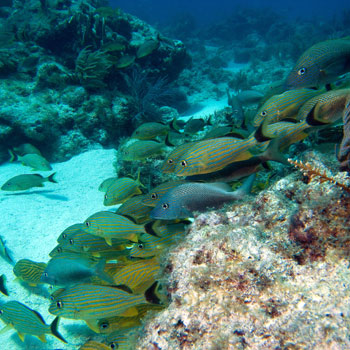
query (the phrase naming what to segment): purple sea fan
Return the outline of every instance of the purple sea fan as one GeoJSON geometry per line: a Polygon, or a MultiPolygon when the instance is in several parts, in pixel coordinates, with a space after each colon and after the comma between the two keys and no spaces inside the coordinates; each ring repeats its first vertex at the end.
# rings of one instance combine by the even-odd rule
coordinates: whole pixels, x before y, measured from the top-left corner
{"type": "Polygon", "coordinates": [[[344,110],[343,119],[343,138],[341,142],[337,156],[338,160],[341,162],[340,166],[341,170],[346,171],[350,171],[350,99],[346,102],[346,106],[344,110]]]}

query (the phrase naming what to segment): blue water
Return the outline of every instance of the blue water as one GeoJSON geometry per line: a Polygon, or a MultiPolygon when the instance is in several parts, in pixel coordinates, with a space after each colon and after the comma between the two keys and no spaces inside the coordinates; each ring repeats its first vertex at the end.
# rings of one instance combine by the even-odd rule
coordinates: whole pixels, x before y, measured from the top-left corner
{"type": "Polygon", "coordinates": [[[197,0],[178,0],[174,1],[154,0],[139,0],[135,1],[125,0],[110,0],[110,4],[114,7],[119,7],[125,11],[135,15],[148,22],[155,23],[165,24],[170,21],[179,14],[186,13],[191,15],[195,18],[197,25],[207,25],[226,18],[240,8],[271,9],[284,17],[297,18],[308,20],[312,20],[316,18],[320,20],[330,18],[334,16],[342,16],[346,10],[350,12],[350,5],[349,1],[343,0],[324,1],[312,0],[307,1],[295,0],[286,0],[282,1],[272,0],[267,1],[257,0],[244,1],[238,0],[220,0],[216,1],[212,0],[203,1],[197,0]]]}

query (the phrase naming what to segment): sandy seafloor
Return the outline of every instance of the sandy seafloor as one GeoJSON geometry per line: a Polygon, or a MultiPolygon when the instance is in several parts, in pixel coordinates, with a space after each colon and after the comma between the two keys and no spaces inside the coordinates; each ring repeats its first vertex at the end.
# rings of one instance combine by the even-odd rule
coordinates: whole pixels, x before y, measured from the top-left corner
{"type": "MultiPolygon", "coordinates": [[[[6,242],[7,247],[11,250],[15,261],[25,258],[40,262],[47,262],[49,258],[49,253],[56,245],[56,238],[67,226],[83,221],[90,215],[97,211],[107,209],[103,205],[103,193],[98,191],[98,186],[104,179],[115,175],[113,164],[115,157],[115,150],[108,150],[99,149],[89,151],[74,157],[67,162],[52,164],[53,170],[56,174],[57,184],[46,182],[44,188],[35,188],[22,192],[8,192],[0,191],[0,234],[6,242]]],[[[47,344],[43,343],[35,337],[26,336],[25,343],[21,342],[15,331],[9,331],[0,335],[0,350],[26,349],[30,350],[77,349],[81,343],[94,333],[88,329],[84,322],[72,320],[61,319],[58,329],[70,344],[64,344],[51,335],[47,335],[47,344]]],[[[15,281],[15,277],[12,271],[12,266],[0,258],[0,274],[5,274],[7,278],[7,286],[10,294],[9,298],[0,294],[0,302],[15,300],[22,302],[31,308],[39,311],[49,325],[55,317],[48,313],[49,300],[30,292],[15,281]]],[[[18,163],[8,163],[0,166],[0,185],[12,177],[21,174],[39,173],[46,176],[52,172],[34,172],[18,163]]]]}

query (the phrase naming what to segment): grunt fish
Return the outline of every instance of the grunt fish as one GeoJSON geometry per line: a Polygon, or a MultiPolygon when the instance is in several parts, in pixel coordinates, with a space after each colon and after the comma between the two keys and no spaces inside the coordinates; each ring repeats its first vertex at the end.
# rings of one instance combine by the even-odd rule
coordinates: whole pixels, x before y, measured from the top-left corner
{"type": "Polygon", "coordinates": [[[58,325],[59,319],[57,316],[51,324],[52,325],[47,325],[40,314],[38,312],[31,309],[25,305],[17,301],[10,301],[5,303],[0,306],[0,318],[3,322],[7,324],[0,332],[2,333],[13,328],[16,330],[19,337],[23,342],[25,334],[29,334],[38,337],[42,342],[46,342],[45,334],[50,334],[54,336],[63,342],[68,343],[58,331],[58,325]]]}
{"type": "Polygon", "coordinates": [[[104,206],[111,206],[117,204],[123,203],[128,199],[136,195],[142,194],[142,191],[140,190],[140,186],[143,186],[139,180],[140,172],[137,179],[135,180],[131,178],[127,177],[118,178],[110,184],[106,191],[104,198],[104,206]]]}
{"type": "Polygon", "coordinates": [[[186,143],[178,146],[168,155],[162,164],[161,169],[162,173],[173,173],[178,162],[184,153],[188,151],[196,142],[189,142],[191,143],[186,143]]]}
{"type": "Polygon", "coordinates": [[[132,294],[120,289],[114,287],[85,284],[76,284],[55,292],[52,297],[52,301],[49,308],[49,313],[66,318],[88,320],[92,320],[117,316],[134,316],[138,314],[136,306],[142,304],[148,304],[144,295],[132,294]]]}
{"type": "Polygon", "coordinates": [[[113,348],[105,344],[92,340],[88,340],[87,342],[82,345],[79,349],[80,350],[109,350],[113,349],[113,348]]]}
{"type": "Polygon", "coordinates": [[[33,154],[26,154],[22,156],[16,154],[9,150],[10,156],[11,154],[10,162],[12,162],[16,160],[20,162],[24,165],[30,167],[34,170],[45,171],[52,170],[52,168],[48,161],[43,157],[40,155],[35,153],[33,154]]]}
{"type": "Polygon", "coordinates": [[[122,155],[122,159],[125,161],[134,161],[136,160],[143,161],[151,157],[157,156],[163,153],[165,145],[166,144],[151,140],[141,140],[133,142],[133,143],[123,147],[121,151],[122,155]]]}
{"type": "Polygon", "coordinates": [[[117,179],[119,178],[116,177],[110,177],[112,178],[108,178],[102,181],[103,182],[99,185],[98,190],[101,192],[106,192],[109,186],[117,179]]]}
{"type": "Polygon", "coordinates": [[[62,243],[68,241],[71,235],[82,231],[84,227],[85,226],[81,223],[76,223],[78,224],[74,224],[68,227],[61,233],[57,239],[58,244],[59,243],[62,243]]]}
{"type": "Polygon", "coordinates": [[[263,122],[268,123],[272,123],[280,121],[287,118],[295,118],[301,106],[308,100],[321,93],[322,92],[317,90],[311,89],[305,89],[290,90],[278,95],[275,95],[268,99],[258,110],[254,118],[253,122],[253,126],[256,127],[260,126],[263,122]]]}
{"type": "Polygon", "coordinates": [[[337,90],[328,91],[309,100],[300,108],[297,118],[299,120],[305,120],[309,125],[314,126],[322,125],[332,123],[342,118],[347,103],[350,99],[350,89],[343,89],[337,90]]]}
{"type": "Polygon", "coordinates": [[[42,187],[44,186],[43,182],[48,182],[57,183],[57,182],[54,178],[55,172],[47,177],[43,177],[42,175],[38,174],[26,174],[18,175],[14,177],[7,181],[2,185],[1,190],[6,191],[21,191],[29,189],[35,187],[42,187]]]}
{"type": "Polygon", "coordinates": [[[15,275],[19,280],[29,284],[31,286],[36,286],[41,283],[44,283],[41,281],[41,277],[47,265],[46,263],[32,261],[28,259],[22,259],[18,261],[17,261],[13,269],[13,271],[15,275]]]}
{"type": "Polygon", "coordinates": [[[255,174],[249,176],[242,186],[238,189],[232,192],[230,186],[224,183],[213,183],[209,184],[203,183],[189,183],[180,185],[169,191],[163,196],[161,200],[152,211],[150,216],[155,219],[166,220],[171,220],[192,217],[194,216],[194,212],[203,212],[211,208],[216,208],[230,202],[241,199],[250,192],[255,178],[255,174]]]}
{"type": "Polygon", "coordinates": [[[152,208],[145,204],[144,201],[146,199],[148,195],[138,195],[140,196],[135,196],[131,198],[130,198],[126,201],[119,207],[115,213],[121,215],[128,217],[131,217],[136,223],[141,224],[150,221],[149,214],[152,209],[152,208]]]}
{"type": "Polygon", "coordinates": [[[133,133],[131,137],[132,138],[140,140],[150,140],[155,138],[158,136],[166,135],[168,134],[170,130],[175,130],[175,126],[171,126],[176,122],[174,120],[173,121],[170,125],[170,126],[159,122],[150,122],[144,123],[138,127],[136,129],[133,133]]]}
{"type": "Polygon", "coordinates": [[[333,39],[317,43],[305,51],[298,60],[296,64],[288,76],[286,82],[286,87],[289,89],[295,89],[305,87],[318,87],[324,84],[330,83],[342,74],[347,73],[350,69],[350,38],[348,37],[343,38],[333,39]]]}
{"type": "Polygon", "coordinates": [[[143,42],[138,48],[136,53],[136,57],[139,59],[149,55],[154,51],[158,49],[160,43],[159,40],[150,39],[143,42]]]}
{"type": "Polygon", "coordinates": [[[106,211],[101,211],[92,215],[87,219],[85,221],[85,226],[84,230],[88,233],[104,238],[109,245],[112,245],[112,238],[118,239],[123,243],[130,241],[134,242],[138,242],[138,233],[146,232],[144,226],[136,224],[129,219],[121,215],[106,211]]]}
{"type": "Polygon", "coordinates": [[[259,103],[260,101],[264,96],[262,93],[256,90],[244,90],[240,92],[237,95],[238,100],[244,105],[259,103]]]}
{"type": "Polygon", "coordinates": [[[250,158],[252,155],[249,151],[256,143],[254,136],[244,140],[230,137],[224,137],[222,138],[206,140],[196,143],[185,152],[177,163],[174,172],[177,176],[186,176],[209,173],[220,170],[232,162],[245,160],[250,158]]]}
{"type": "Polygon", "coordinates": [[[22,156],[26,154],[37,154],[41,156],[42,156],[41,152],[34,146],[32,144],[26,143],[13,148],[13,149],[17,155],[18,153],[21,157],[22,156]]]}

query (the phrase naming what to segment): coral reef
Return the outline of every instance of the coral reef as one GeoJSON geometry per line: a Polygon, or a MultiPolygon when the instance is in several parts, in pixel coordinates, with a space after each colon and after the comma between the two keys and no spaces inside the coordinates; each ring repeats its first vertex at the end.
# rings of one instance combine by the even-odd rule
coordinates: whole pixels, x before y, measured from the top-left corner
{"type": "MultiPolygon", "coordinates": [[[[185,241],[172,251],[168,260],[166,271],[169,275],[168,291],[172,301],[169,307],[145,325],[145,336],[140,339],[137,349],[299,349],[309,348],[326,349],[350,346],[347,335],[349,331],[349,272],[348,267],[350,222],[348,216],[350,197],[343,189],[329,182],[322,183],[316,178],[306,184],[302,174],[293,172],[260,193],[256,197],[235,206],[227,206],[225,210],[199,215],[192,225],[185,241]]],[[[313,159],[313,165],[322,168],[322,156],[318,153],[307,151],[302,158],[313,159]]],[[[344,173],[339,173],[333,177],[339,182],[349,184],[349,180],[344,173]]],[[[336,162],[333,156],[332,164],[336,170],[336,162]]]]}

